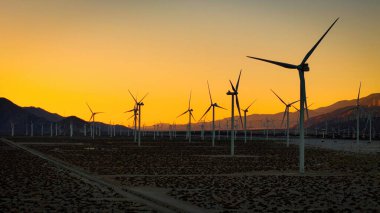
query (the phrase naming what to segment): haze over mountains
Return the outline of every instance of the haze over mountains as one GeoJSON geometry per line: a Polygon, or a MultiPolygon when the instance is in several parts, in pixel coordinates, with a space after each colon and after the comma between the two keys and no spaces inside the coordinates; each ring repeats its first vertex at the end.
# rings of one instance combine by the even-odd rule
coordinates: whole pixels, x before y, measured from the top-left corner
{"type": "MultiPolygon", "coordinates": [[[[74,135],[83,135],[84,125],[89,123],[75,116],[64,117],[58,114],[49,112],[43,109],[36,107],[20,107],[9,100],[5,98],[0,98],[0,134],[5,135],[9,135],[11,121],[15,126],[15,131],[16,135],[25,135],[27,130],[26,125],[30,125],[32,121],[37,135],[41,134],[42,125],[44,125],[44,134],[50,134],[50,126],[53,122],[54,129],[56,122],[59,127],[59,130],[62,135],[68,135],[70,122],[74,127],[74,135]]],[[[349,109],[356,105],[356,99],[352,100],[345,100],[339,101],[329,106],[313,109],[312,106],[309,110],[309,118],[306,122],[306,127],[312,129],[320,129],[329,128],[333,129],[342,128],[355,128],[355,111],[349,109]]],[[[372,126],[375,131],[380,131],[380,93],[375,93],[360,99],[360,105],[362,106],[361,117],[361,128],[368,128],[368,112],[371,112],[372,118],[372,126]]],[[[274,128],[279,129],[285,128],[281,124],[283,112],[272,114],[253,114],[247,115],[247,127],[250,129],[264,129],[267,125],[270,129],[274,128]]],[[[290,127],[295,128],[298,122],[298,112],[294,109],[290,114],[290,127]]],[[[216,120],[216,128],[226,129],[230,118],[225,118],[220,120],[216,120]]],[[[100,122],[95,122],[101,127],[103,134],[107,134],[108,125],[100,122]]],[[[160,130],[167,130],[169,125],[170,124],[160,124],[160,130]]],[[[201,130],[201,123],[195,123],[193,130],[201,130]]],[[[185,130],[186,125],[177,125],[176,130],[185,130]]],[[[127,130],[129,128],[117,125],[117,130],[127,130]]],[[[205,122],[205,128],[210,130],[211,122],[205,122]]],[[[255,112],[254,105],[249,112],[255,112]]],[[[147,129],[153,129],[153,127],[147,127],[147,129]]],[[[240,128],[240,122],[237,122],[240,128]]]]}

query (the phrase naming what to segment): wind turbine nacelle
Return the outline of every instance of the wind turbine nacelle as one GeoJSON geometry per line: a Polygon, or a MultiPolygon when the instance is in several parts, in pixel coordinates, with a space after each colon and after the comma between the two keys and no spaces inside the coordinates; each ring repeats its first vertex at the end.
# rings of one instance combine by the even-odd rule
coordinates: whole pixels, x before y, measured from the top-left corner
{"type": "Polygon", "coordinates": [[[299,67],[300,69],[305,72],[310,71],[310,69],[308,63],[304,63],[306,64],[301,65],[303,64],[299,65],[299,67]]]}

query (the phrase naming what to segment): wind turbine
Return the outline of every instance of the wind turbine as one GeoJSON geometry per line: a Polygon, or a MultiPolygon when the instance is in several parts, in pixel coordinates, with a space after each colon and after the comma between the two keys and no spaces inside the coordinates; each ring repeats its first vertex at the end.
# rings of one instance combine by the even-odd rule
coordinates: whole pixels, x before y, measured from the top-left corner
{"type": "Polygon", "coordinates": [[[287,137],[287,147],[289,147],[289,108],[294,104],[298,102],[299,102],[299,100],[289,103],[287,103],[278,95],[272,90],[271,90],[277,97],[285,106],[285,109],[281,124],[282,127],[285,118],[285,116],[287,120],[286,123],[287,133],[286,131],[287,137]]]}
{"type": "Polygon", "coordinates": [[[191,91],[190,94],[188,108],[186,111],[178,116],[177,117],[177,118],[182,116],[183,115],[187,113],[189,114],[188,130],[188,139],[190,143],[191,141],[191,119],[192,117],[195,121],[195,119],[192,113],[193,112],[193,108],[192,110],[190,103],[191,103],[191,91]]]}
{"type": "Polygon", "coordinates": [[[129,90],[128,90],[133,99],[134,99],[135,103],[135,108],[137,108],[138,118],[138,146],[141,146],[141,130],[140,132],[141,128],[141,107],[144,106],[144,103],[142,102],[148,94],[147,92],[145,96],[143,96],[143,98],[139,100],[141,101],[138,101],[137,97],[135,98],[129,90]]]}
{"type": "Polygon", "coordinates": [[[86,103],[91,113],[91,116],[89,120],[91,122],[92,119],[92,136],[93,140],[95,136],[95,117],[98,113],[99,114],[104,112],[93,112],[91,108],[88,104],[89,103],[86,103]]]}
{"type": "Polygon", "coordinates": [[[361,83],[362,82],[360,82],[358,94],[357,98],[356,105],[354,108],[356,109],[356,116],[357,122],[356,141],[358,145],[359,143],[359,128],[360,112],[360,102],[359,98],[360,99],[361,83]]]}
{"type": "Polygon", "coordinates": [[[361,83],[360,81],[358,94],[356,102],[356,106],[353,107],[348,109],[347,111],[354,110],[356,111],[356,119],[357,123],[356,128],[356,142],[358,145],[359,141],[359,135],[360,137],[359,132],[360,134],[359,129],[360,112],[361,108],[360,103],[360,100],[361,83]]]}
{"type": "Polygon", "coordinates": [[[216,103],[213,102],[209,85],[209,82],[207,81],[208,88],[210,100],[210,105],[206,111],[200,119],[201,121],[203,117],[205,117],[208,112],[212,109],[212,145],[214,148],[215,144],[215,107],[227,110],[226,109],[220,106],[216,103]]]}
{"type": "Polygon", "coordinates": [[[242,120],[240,107],[238,97],[238,87],[239,87],[241,72],[243,71],[240,71],[238,79],[236,85],[234,86],[230,79],[230,82],[229,80],[231,87],[232,91],[228,90],[228,91],[226,94],[231,96],[231,136],[231,156],[235,155],[234,154],[234,142],[235,138],[234,125],[234,112],[235,100],[236,98],[236,102],[237,110],[238,110],[241,123],[243,123],[242,120]]]}
{"type": "Polygon", "coordinates": [[[248,142],[247,141],[247,123],[246,116],[249,109],[253,104],[253,102],[254,104],[256,100],[252,102],[247,108],[242,110],[244,113],[244,134],[245,136],[244,143],[248,142]]]}
{"type": "MultiPolygon", "coordinates": [[[[133,133],[134,137],[134,142],[137,142],[137,133],[136,135],[137,127],[137,122],[138,108],[135,104],[134,107],[130,110],[125,111],[124,113],[133,112],[133,115],[128,118],[127,120],[128,120],[133,117],[134,119],[134,124],[133,122],[134,128],[134,133],[133,131],[134,135],[133,133]]],[[[128,137],[129,135],[129,130],[128,132],[128,137]]]]}
{"type": "Polygon", "coordinates": [[[310,70],[307,61],[319,44],[334,25],[337,22],[339,18],[337,18],[333,23],[318,41],[311,49],[306,55],[302,61],[301,64],[297,65],[290,64],[264,59],[250,56],[246,56],[253,59],[259,60],[270,63],[289,69],[294,69],[298,70],[299,77],[300,81],[300,130],[299,156],[300,154],[299,160],[300,160],[299,164],[300,168],[299,169],[300,173],[304,173],[304,138],[304,118],[305,104],[307,107],[306,94],[305,81],[304,72],[306,72],[310,70]]]}

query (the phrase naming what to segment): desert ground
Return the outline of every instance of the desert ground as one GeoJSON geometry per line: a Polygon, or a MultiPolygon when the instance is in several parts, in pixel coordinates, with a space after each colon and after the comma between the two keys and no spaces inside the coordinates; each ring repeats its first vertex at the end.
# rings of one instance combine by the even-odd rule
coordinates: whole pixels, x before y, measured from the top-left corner
{"type": "Polygon", "coordinates": [[[190,143],[183,139],[154,141],[150,138],[143,138],[140,148],[131,138],[98,138],[94,140],[87,138],[16,137],[2,140],[0,144],[1,172],[0,209],[7,212],[32,211],[70,211],[105,212],[115,211],[138,212],[144,211],[173,212],[232,212],[295,211],[352,211],[365,212],[380,211],[380,141],[374,141],[370,144],[364,141],[358,145],[348,140],[330,141],[318,139],[310,139],[306,142],[305,161],[305,174],[298,174],[298,151],[297,140],[293,139],[289,148],[282,140],[255,140],[244,143],[241,139],[236,142],[235,153],[233,157],[229,155],[230,146],[229,141],[217,141],[216,146],[211,148],[211,141],[196,140],[190,143]]]}

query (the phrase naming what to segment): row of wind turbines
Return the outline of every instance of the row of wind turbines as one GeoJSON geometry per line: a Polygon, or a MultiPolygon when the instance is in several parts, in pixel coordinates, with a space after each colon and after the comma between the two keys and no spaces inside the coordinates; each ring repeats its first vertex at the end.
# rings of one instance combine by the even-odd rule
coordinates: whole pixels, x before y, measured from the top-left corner
{"type": "MultiPolygon", "coordinates": [[[[300,130],[299,139],[299,172],[304,174],[305,168],[304,164],[305,136],[304,124],[305,118],[305,108],[307,110],[306,86],[305,79],[305,72],[311,71],[307,62],[307,61],[324,38],[339,19],[337,18],[312,48],[307,53],[299,65],[290,64],[251,56],[246,56],[249,58],[273,64],[284,68],[297,70],[298,72],[300,83],[300,100],[289,103],[287,103],[280,98],[275,92],[274,94],[286,105],[284,116],[287,116],[287,146],[289,142],[289,123],[289,108],[294,104],[298,102],[300,103],[299,110],[299,132],[300,130]]],[[[241,71],[240,71],[238,79],[235,85],[230,81],[231,90],[228,90],[227,95],[231,96],[231,137],[231,155],[234,155],[234,145],[235,137],[234,130],[235,126],[234,123],[235,119],[234,110],[235,104],[238,111],[241,124],[243,125],[243,121],[241,115],[241,111],[238,96],[238,90],[240,81],[241,71]]],[[[134,108],[126,112],[132,111],[135,122],[135,131],[136,129],[136,122],[138,119],[138,142],[140,146],[141,106],[145,105],[142,102],[146,95],[141,100],[140,101],[130,93],[135,102],[134,108]]],[[[212,101],[210,89],[209,88],[210,102],[210,107],[205,111],[204,117],[212,108],[213,116],[213,126],[212,141],[214,146],[215,134],[215,108],[224,108],[212,101]]],[[[189,103],[186,111],[178,116],[188,114],[189,118],[188,131],[188,137],[190,143],[191,141],[191,127],[192,117],[194,120],[193,111],[191,107],[191,92],[190,94],[189,103]]],[[[92,122],[94,125],[95,115],[102,112],[93,112],[90,107],[92,122]]],[[[357,103],[356,110],[359,110],[359,103],[357,103]]],[[[135,135],[135,141],[136,139],[136,133],[135,135]]],[[[246,110],[248,111],[249,106],[246,110]]]]}

